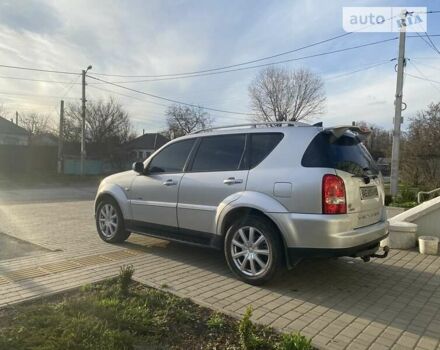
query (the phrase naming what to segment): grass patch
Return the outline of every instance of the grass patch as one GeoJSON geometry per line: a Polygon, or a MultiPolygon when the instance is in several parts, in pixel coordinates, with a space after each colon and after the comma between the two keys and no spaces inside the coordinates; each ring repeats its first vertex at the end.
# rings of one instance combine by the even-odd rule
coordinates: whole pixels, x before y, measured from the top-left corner
{"type": "Polygon", "coordinates": [[[100,283],[85,286],[73,292],[6,309],[0,310],[0,349],[17,350],[21,349],[52,350],[58,349],[74,350],[173,349],[236,349],[255,350],[259,349],[288,350],[312,349],[309,340],[298,334],[280,334],[269,328],[256,325],[251,322],[252,308],[247,310],[242,320],[238,320],[195,304],[188,299],[179,298],[169,293],[146,287],[131,281],[133,270],[131,266],[121,268],[119,278],[100,283]]]}

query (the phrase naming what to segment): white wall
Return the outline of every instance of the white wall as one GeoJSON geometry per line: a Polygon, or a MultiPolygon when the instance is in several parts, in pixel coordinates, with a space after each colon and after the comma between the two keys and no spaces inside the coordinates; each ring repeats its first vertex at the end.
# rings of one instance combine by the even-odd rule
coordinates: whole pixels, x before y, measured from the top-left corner
{"type": "Polygon", "coordinates": [[[393,222],[401,221],[410,222],[414,223],[418,225],[417,236],[427,235],[432,236],[440,238],[440,197],[436,197],[404,212],[391,218],[389,222],[393,222]]]}

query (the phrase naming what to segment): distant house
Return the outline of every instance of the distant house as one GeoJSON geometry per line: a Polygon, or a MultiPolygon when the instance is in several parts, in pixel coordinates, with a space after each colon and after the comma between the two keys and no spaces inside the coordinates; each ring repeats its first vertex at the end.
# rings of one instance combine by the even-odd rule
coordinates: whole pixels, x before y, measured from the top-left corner
{"type": "Polygon", "coordinates": [[[125,151],[130,155],[130,160],[135,161],[142,161],[149,157],[151,154],[169,141],[166,137],[158,133],[146,133],[126,143],[124,146],[125,151]]]}
{"type": "Polygon", "coordinates": [[[28,133],[25,129],[6,119],[0,116],[0,145],[23,145],[25,146],[29,144],[29,138],[28,133]]]}

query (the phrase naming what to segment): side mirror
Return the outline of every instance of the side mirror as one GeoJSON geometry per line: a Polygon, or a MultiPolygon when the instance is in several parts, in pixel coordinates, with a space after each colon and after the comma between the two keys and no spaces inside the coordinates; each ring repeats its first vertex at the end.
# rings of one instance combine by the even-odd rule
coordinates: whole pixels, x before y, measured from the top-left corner
{"type": "Polygon", "coordinates": [[[134,162],[132,166],[132,170],[133,170],[138,173],[141,174],[143,174],[144,170],[144,166],[143,162],[134,162]]]}

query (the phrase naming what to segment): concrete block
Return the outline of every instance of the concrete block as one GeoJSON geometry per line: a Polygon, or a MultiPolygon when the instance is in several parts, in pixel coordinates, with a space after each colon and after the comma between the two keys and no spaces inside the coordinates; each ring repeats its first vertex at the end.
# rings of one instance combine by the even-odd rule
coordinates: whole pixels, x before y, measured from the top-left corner
{"type": "Polygon", "coordinates": [[[389,242],[390,248],[401,249],[409,249],[414,248],[416,244],[417,234],[417,224],[406,222],[391,222],[389,228],[389,242]]]}

